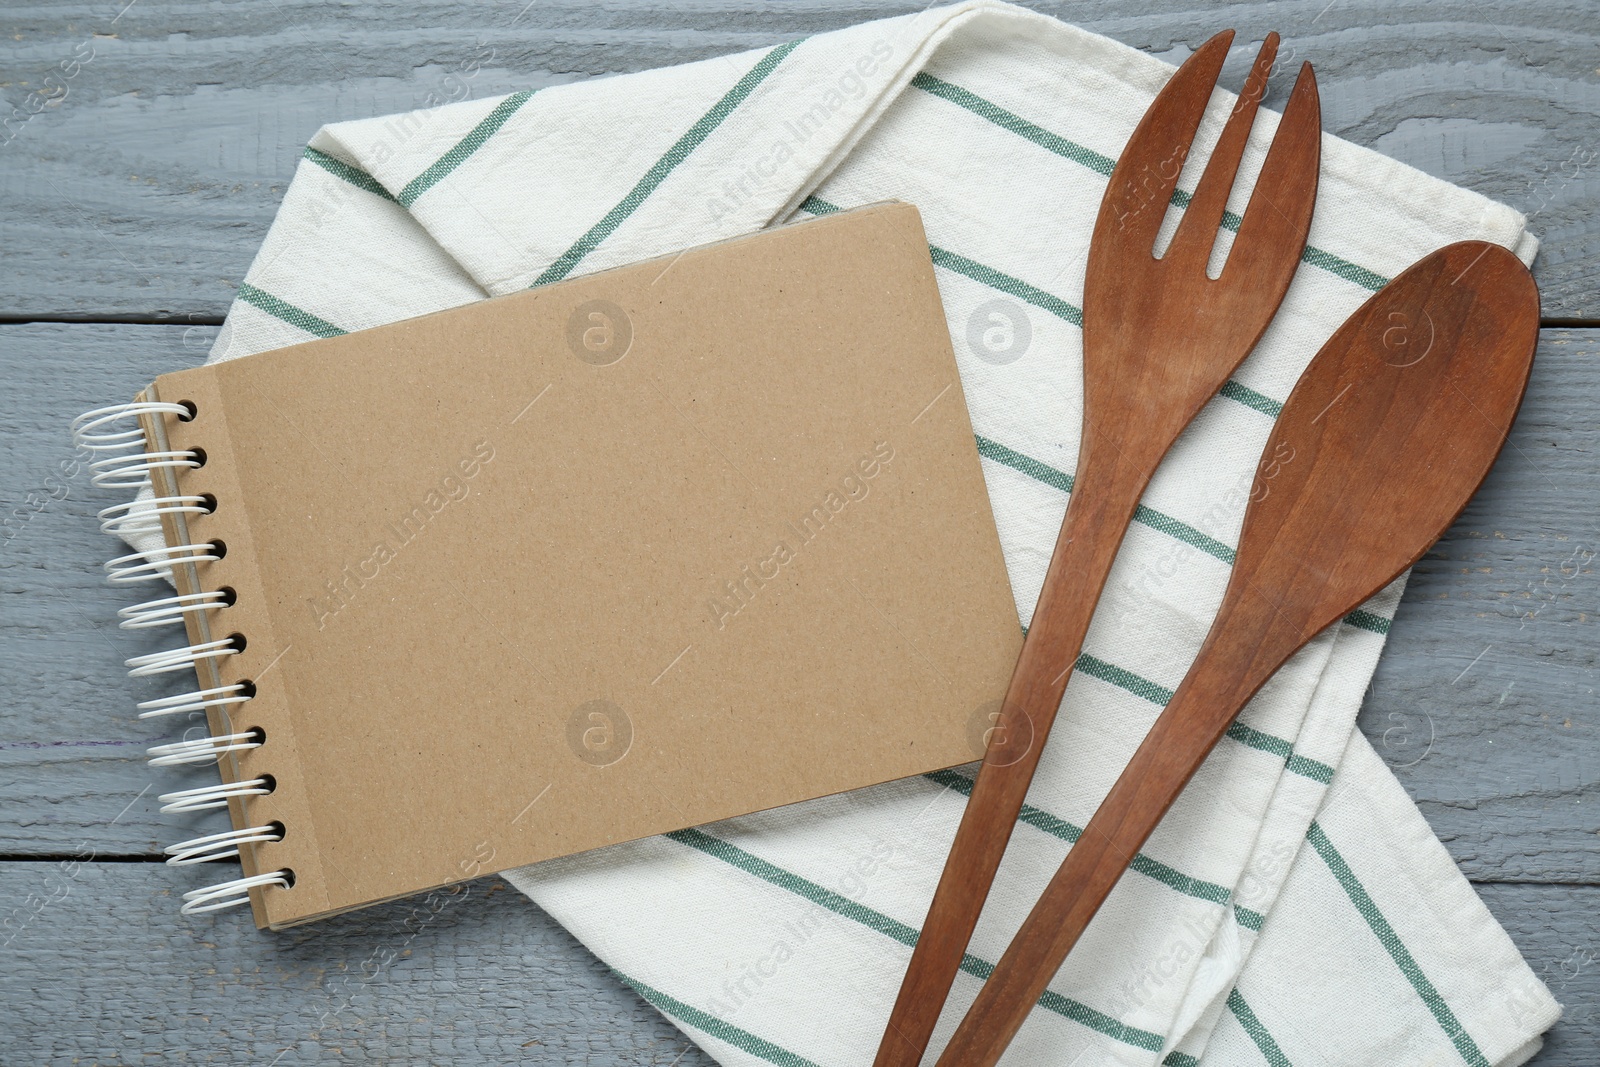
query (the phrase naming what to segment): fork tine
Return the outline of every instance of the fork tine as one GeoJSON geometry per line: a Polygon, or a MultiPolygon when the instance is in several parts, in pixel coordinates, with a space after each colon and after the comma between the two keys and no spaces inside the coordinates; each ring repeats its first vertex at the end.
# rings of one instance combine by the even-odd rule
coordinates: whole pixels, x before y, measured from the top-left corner
{"type": "MultiPolygon", "coordinates": [[[[1321,139],[1321,115],[1318,89],[1312,65],[1304,62],[1239,226],[1233,250],[1275,247],[1305,249],[1318,187],[1321,139]]],[[[1260,254],[1242,255],[1230,253],[1222,274],[1246,285],[1271,286],[1276,292],[1285,287],[1298,264],[1298,258],[1260,254]]]]}
{"type": "Polygon", "coordinates": [[[1249,139],[1256,111],[1266,91],[1267,79],[1276,57],[1280,36],[1274,32],[1267,35],[1236,104],[1214,149],[1164,258],[1191,257],[1204,261],[1209,259],[1242,156],[1249,139]]]}
{"type": "Polygon", "coordinates": [[[1091,258],[1125,242],[1142,242],[1151,249],[1193,139],[1234,36],[1233,30],[1225,30],[1212,37],[1184,62],[1164,86],[1146,112],[1115,165],[1106,194],[1102,201],[1091,244],[1091,258]]]}

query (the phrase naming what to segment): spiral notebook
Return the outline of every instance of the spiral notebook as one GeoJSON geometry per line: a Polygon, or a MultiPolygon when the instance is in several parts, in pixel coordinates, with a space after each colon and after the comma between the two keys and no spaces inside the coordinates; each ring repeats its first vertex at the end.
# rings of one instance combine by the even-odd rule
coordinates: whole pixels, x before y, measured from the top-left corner
{"type": "Polygon", "coordinates": [[[196,688],[143,702],[143,715],[207,721],[210,736],[156,747],[154,763],[218,763],[221,779],[163,796],[172,815],[226,807],[234,828],[168,848],[174,864],[239,859],[243,876],[184,894],[190,913],[250,902],[258,925],[280,928],[499,870],[975,760],[1021,644],[1019,628],[919,215],[912,206],[887,203],[370,330],[162,376],[133,403],[89,413],[76,426],[102,484],[149,490],[102,513],[106,529],[148,548],[108,563],[114,581],[170,580],[177,588],[123,613],[132,625],[182,624],[188,645],[130,661],[135,675],[197,675],[196,688]]]}

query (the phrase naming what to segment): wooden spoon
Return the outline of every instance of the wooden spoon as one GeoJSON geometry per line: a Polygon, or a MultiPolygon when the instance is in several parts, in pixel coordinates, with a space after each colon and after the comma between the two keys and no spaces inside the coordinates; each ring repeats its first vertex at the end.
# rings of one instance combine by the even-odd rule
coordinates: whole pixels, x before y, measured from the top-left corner
{"type": "Polygon", "coordinates": [[[1382,588],[1423,555],[1459,515],[1496,460],[1522,400],[1537,338],[1540,299],[1530,273],[1511,252],[1484,242],[1461,242],[1425,257],[1365,303],[1323,346],[1286,402],[1264,452],[1222,606],[1193,665],[1008,948],[938,1061],[941,1067],[989,1067],[997,1061],[1109,892],[1182,789],[1246,703],[1290,656],[1382,588]]]}

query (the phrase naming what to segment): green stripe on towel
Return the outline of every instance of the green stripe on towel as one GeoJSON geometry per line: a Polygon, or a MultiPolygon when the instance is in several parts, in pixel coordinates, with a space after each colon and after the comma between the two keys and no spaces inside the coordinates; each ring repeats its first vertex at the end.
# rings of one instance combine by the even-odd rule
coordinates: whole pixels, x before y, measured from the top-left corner
{"type": "Polygon", "coordinates": [[[1244,1000],[1238,989],[1234,987],[1227,999],[1227,1006],[1236,1018],[1271,1067],[1292,1067],[1291,1062],[1253,1011],[1244,1000]]]}
{"type": "MultiPolygon", "coordinates": [[[[935,245],[930,245],[930,255],[935,265],[1036,306],[1081,329],[1083,324],[1081,309],[1018,278],[935,245]]],[[[1217,394],[1237,402],[1275,419],[1282,407],[1280,403],[1230,379],[1217,394]]],[[[809,196],[798,209],[817,216],[838,213],[842,208],[815,196],[809,196]]]]}
{"type": "Polygon", "coordinates": [[[303,153],[304,158],[344,181],[391,202],[395,202],[395,198],[374,178],[366,172],[341,160],[308,146],[303,153]]]}
{"type": "Polygon", "coordinates": [[[319,337],[326,338],[344,335],[347,331],[313,314],[284,301],[248,283],[241,283],[236,294],[239,299],[287,323],[319,337]]]}
{"type": "MultiPolygon", "coordinates": [[[[1004,445],[979,435],[975,435],[979,454],[1018,471],[1038,481],[1070,494],[1074,480],[1073,475],[1059,470],[1004,445]]],[[[1236,550],[1172,517],[1140,505],[1135,514],[1135,521],[1173,537],[1231,566],[1235,558],[1236,550]]],[[[1363,609],[1358,609],[1344,618],[1343,622],[1357,628],[1380,634],[1388,634],[1391,621],[1381,616],[1363,609]]]]}
{"type": "MultiPolygon", "coordinates": [[[[908,947],[915,946],[919,932],[913,928],[777,866],[699,829],[670,832],[664,836],[712,857],[891,938],[908,947]]],[[[1127,1044],[1150,1051],[1159,1051],[1165,1042],[1160,1035],[1128,1026],[1085,1005],[1047,990],[1037,1003],[1045,1009],[1127,1044]]],[[[967,953],[960,969],[975,977],[986,980],[994,966],[967,953]]]]}
{"type": "Polygon", "coordinates": [[[424,193],[440,182],[472,155],[512,117],[538,90],[522,90],[504,99],[459,142],[403,188],[397,199],[400,204],[409,207],[424,193]]]}
{"type": "Polygon", "coordinates": [[[814,1062],[696,1008],[692,1007],[611,967],[613,974],[659,1011],[743,1051],[781,1067],[819,1067],[814,1062]]]}
{"type": "MultiPolygon", "coordinates": [[[[923,72],[911,81],[912,86],[948,101],[1059,156],[1076,162],[1108,178],[1115,164],[1114,160],[1054,134],[967,90],[923,72]]],[[[1300,260],[1376,293],[1389,282],[1389,278],[1328,252],[1308,245],[1300,260]]],[[[1222,223],[1225,228],[1236,233],[1242,219],[1236,214],[1225,211],[1222,223]]],[[[1180,189],[1174,191],[1172,202],[1181,208],[1186,208],[1192,194],[1180,189]]]]}
{"type": "MultiPolygon", "coordinates": [[[[1129,868],[1162,883],[1182,894],[1216,904],[1226,904],[1231,894],[1227,887],[1194,878],[1140,852],[1132,862],[1129,868]]],[[[1076,843],[1083,828],[1025,803],[1017,819],[1071,844],[1076,843]]],[[[973,780],[953,770],[941,770],[924,775],[930,781],[970,797],[973,787],[973,780]]]]}
{"type": "Polygon", "coordinates": [[[1326,864],[1355,907],[1466,1062],[1473,1067],[1489,1067],[1489,1062],[1421,969],[1398,935],[1318,822],[1313,820],[1306,837],[1326,864]]]}
{"type": "Polygon", "coordinates": [[[802,38],[772,49],[744,76],[654,164],[622,200],[539,276],[533,285],[543,285],[565,278],[583,258],[616,230],[659,186],[677,165],[711,134],[720,124],[804,39],[802,38]]]}
{"type": "Polygon", "coordinates": [[[930,252],[934,264],[1039,307],[1081,329],[1083,324],[1082,312],[1079,308],[1014,277],[939,247],[930,245],[930,252]]]}
{"type": "Polygon", "coordinates": [[[1283,405],[1277,401],[1230,379],[1219,391],[1219,395],[1232,399],[1276,419],[1281,412],[1283,405]]]}
{"type": "Polygon", "coordinates": [[[1391,629],[1392,620],[1365,610],[1357,609],[1345,617],[1344,622],[1352,626],[1382,635],[1387,635],[1391,629]]]}
{"type": "MultiPolygon", "coordinates": [[[[1255,729],[1243,723],[1235,722],[1227,730],[1225,736],[1248,747],[1280,757],[1291,773],[1327,784],[1335,770],[1326,763],[1295,753],[1291,742],[1255,729]]],[[[1163,708],[1171,699],[1174,691],[1139,675],[1085,653],[1081,653],[1074,670],[1098,678],[1163,708]]]]}

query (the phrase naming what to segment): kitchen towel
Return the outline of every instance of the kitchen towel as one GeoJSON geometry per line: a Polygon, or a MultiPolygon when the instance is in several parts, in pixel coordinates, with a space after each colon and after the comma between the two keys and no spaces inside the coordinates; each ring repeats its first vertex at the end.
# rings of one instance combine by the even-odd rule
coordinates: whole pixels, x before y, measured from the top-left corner
{"type": "MultiPolygon", "coordinates": [[[[1018,7],[979,0],[691,64],[325,127],[314,138],[214,348],[214,361],[384,323],[794,220],[895,197],[920,206],[1022,624],[1027,625],[1070,491],[1081,418],[1081,292],[1090,231],[1115,158],[1172,68],[1138,51],[1018,7]]],[[[1139,855],[1007,1053],[1008,1064],[1520,1064],[1560,1012],[1353,722],[1399,600],[1401,580],[1299,653],[1252,702],[1139,855]]],[[[968,767],[513,871],[509,878],[720,1063],[846,1066],[870,1063],[972,781],[968,767]]],[[[1281,403],[1324,339],[1389,277],[1442,244],[1472,238],[1499,242],[1530,261],[1536,246],[1518,212],[1327,136],[1316,216],[1300,271],[1263,342],[1181,439],[1150,485],[1112,574],[1041,767],[933,1044],[941,1047],[1013,933],[1188,666],[1220,602],[1258,457],[1281,403]]],[[[1278,117],[1263,110],[1229,209],[1235,227],[1278,117]]],[[[1190,191],[1234,98],[1219,89],[1179,185],[1190,191]]]]}

